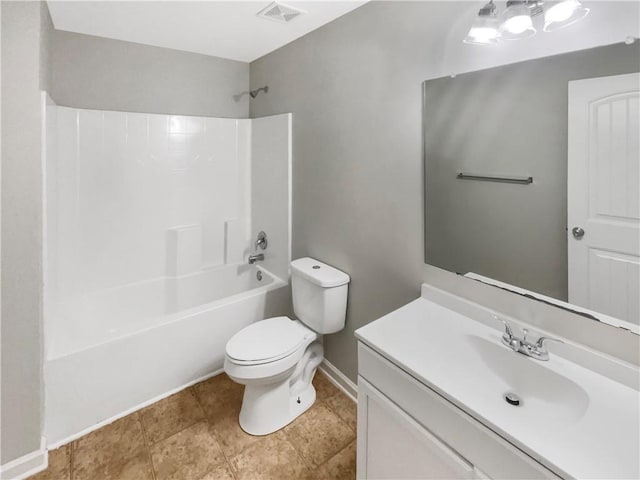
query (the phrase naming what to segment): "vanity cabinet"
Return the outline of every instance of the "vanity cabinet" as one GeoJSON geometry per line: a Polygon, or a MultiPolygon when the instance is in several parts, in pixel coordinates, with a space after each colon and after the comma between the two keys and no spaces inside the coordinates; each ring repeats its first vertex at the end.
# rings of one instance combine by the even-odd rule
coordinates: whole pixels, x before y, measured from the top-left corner
{"type": "Polygon", "coordinates": [[[357,479],[472,479],[483,480],[503,478],[516,479],[560,478],[533,459],[425,385],[419,382],[378,353],[360,342],[358,351],[359,361],[358,392],[358,436],[357,479]]]}

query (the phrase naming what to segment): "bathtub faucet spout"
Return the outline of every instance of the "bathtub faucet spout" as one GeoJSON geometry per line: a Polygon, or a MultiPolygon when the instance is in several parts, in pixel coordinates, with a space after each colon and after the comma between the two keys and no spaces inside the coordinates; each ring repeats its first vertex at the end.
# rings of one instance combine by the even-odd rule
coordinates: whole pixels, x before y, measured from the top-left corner
{"type": "Polygon", "coordinates": [[[254,264],[258,261],[263,261],[264,259],[264,254],[262,253],[258,254],[254,254],[249,256],[248,261],[249,264],[254,264]]]}

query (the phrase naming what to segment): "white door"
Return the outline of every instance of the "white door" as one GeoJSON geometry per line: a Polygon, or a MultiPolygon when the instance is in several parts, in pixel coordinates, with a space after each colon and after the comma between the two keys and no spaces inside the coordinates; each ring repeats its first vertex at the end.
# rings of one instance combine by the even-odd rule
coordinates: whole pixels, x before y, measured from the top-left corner
{"type": "Polygon", "coordinates": [[[640,75],[636,73],[569,82],[568,139],[568,302],[636,324],[640,323],[640,168],[639,119],[640,75]]]}

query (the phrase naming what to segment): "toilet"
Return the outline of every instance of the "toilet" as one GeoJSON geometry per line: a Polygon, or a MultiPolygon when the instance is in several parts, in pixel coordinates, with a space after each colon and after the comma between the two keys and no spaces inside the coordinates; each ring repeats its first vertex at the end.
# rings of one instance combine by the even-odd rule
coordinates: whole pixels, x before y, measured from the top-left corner
{"type": "Polygon", "coordinates": [[[237,333],[227,342],[225,355],[224,370],[231,379],[245,387],[239,422],[242,429],[251,435],[265,435],[276,431],[287,425],[313,405],[316,395],[312,382],[316,369],[323,359],[322,335],[338,332],[344,328],[345,320],[349,277],[346,273],[306,256],[291,262],[293,308],[298,320],[293,320],[284,316],[265,319],[248,326],[237,333]]]}

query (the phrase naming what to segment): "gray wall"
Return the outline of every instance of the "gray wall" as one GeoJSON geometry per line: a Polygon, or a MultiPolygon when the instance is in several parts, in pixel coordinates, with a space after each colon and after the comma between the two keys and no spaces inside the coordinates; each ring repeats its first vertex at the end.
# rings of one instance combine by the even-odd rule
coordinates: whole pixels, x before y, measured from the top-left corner
{"type": "Polygon", "coordinates": [[[38,2],[12,2],[2,1],[2,14],[2,234],[1,329],[2,333],[1,356],[1,436],[0,463],[5,463],[40,448],[42,413],[42,213],[41,104],[40,89],[48,87],[48,67],[47,40],[52,27],[46,4],[38,2]]]}
{"type": "Polygon", "coordinates": [[[424,119],[426,170],[426,257],[429,264],[460,273],[473,272],[567,301],[567,155],[568,81],[634,72],[640,69],[640,43],[630,46],[622,43],[564,54],[425,82],[425,115],[424,119]],[[484,174],[508,174],[534,177],[534,183],[528,186],[509,184],[457,180],[457,172],[484,174]]]}
{"type": "Polygon", "coordinates": [[[249,64],[241,62],[181,51],[56,30],[52,38],[52,84],[51,95],[57,104],[81,108],[155,113],[244,118],[248,117],[248,94],[237,101],[232,96],[247,90],[249,85],[249,64]]]}
{"type": "MultiPolygon", "coordinates": [[[[506,42],[495,49],[464,45],[461,41],[478,7],[477,2],[372,2],[251,63],[251,87],[269,85],[269,92],[251,101],[251,117],[287,112],[293,112],[293,258],[308,255],[338,267],[351,275],[346,329],[325,338],[326,358],[354,381],[357,374],[357,356],[354,330],[419,296],[420,284],[424,279],[447,288],[456,287],[458,292],[472,289],[473,281],[445,275],[430,275],[424,264],[423,234],[422,83],[426,79],[611,43],[618,41],[636,27],[634,9],[627,25],[608,21],[605,3],[594,4],[589,19],[569,29],[535,37],[533,42],[506,42]]],[[[499,311],[503,303],[482,292],[475,297],[486,299],[486,305],[499,311]]],[[[514,307],[524,320],[531,309],[527,301],[514,307]]],[[[614,5],[611,12],[637,7],[627,2],[614,5]]]]}
{"type": "Polygon", "coordinates": [[[413,4],[397,10],[385,2],[367,5],[250,64],[252,89],[268,83],[270,92],[251,101],[251,117],[293,111],[293,258],[309,255],[351,274],[346,330],[325,337],[325,354],[328,360],[355,381],[357,371],[357,356],[354,330],[417,297],[422,278],[423,240],[421,132],[421,83],[426,77],[422,64],[423,52],[406,43],[410,36],[404,30],[412,16],[413,4]]]}

